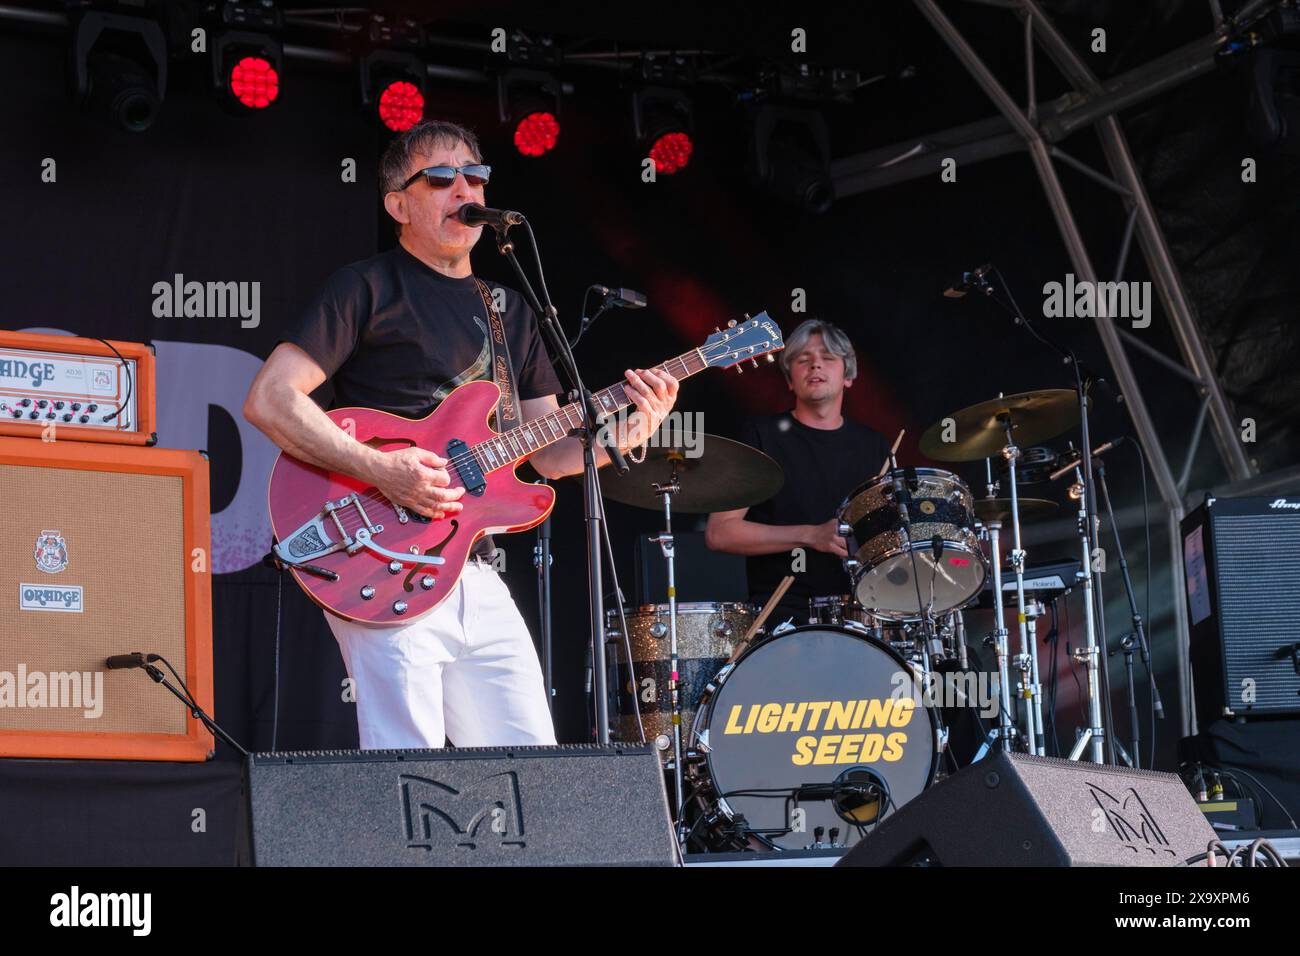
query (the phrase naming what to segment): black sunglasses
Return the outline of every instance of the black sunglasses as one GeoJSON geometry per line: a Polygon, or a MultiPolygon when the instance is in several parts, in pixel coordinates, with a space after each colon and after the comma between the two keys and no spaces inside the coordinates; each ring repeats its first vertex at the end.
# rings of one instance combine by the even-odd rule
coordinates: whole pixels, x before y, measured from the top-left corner
{"type": "Polygon", "coordinates": [[[470,185],[477,186],[488,184],[492,167],[481,164],[471,164],[457,167],[443,165],[427,167],[418,171],[403,184],[402,189],[406,189],[422,177],[434,188],[446,188],[453,184],[458,173],[463,174],[470,185]]]}

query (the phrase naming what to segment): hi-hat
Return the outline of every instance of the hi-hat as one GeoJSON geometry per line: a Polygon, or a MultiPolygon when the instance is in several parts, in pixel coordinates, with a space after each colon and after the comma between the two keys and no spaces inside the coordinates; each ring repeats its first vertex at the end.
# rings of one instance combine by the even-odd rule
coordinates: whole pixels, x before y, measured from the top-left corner
{"type": "Polygon", "coordinates": [[[655,492],[654,484],[665,484],[675,476],[681,490],[672,495],[671,507],[674,512],[709,513],[746,508],[766,500],[776,494],[784,484],[783,470],[775,461],[761,451],[739,442],[704,433],[695,447],[676,446],[648,448],[644,462],[637,464],[629,461],[629,472],[621,477],[611,468],[602,468],[599,473],[602,490],[607,498],[628,505],[659,511],[663,510],[662,497],[655,492]]]}
{"type": "Polygon", "coordinates": [[[996,398],[964,408],[929,427],[920,439],[919,448],[923,454],[934,460],[960,462],[977,460],[1000,455],[1007,442],[1004,420],[1009,419],[1012,426],[1012,437],[1018,447],[1023,448],[1057,437],[1080,421],[1076,392],[1066,389],[1045,389],[996,398]]]}

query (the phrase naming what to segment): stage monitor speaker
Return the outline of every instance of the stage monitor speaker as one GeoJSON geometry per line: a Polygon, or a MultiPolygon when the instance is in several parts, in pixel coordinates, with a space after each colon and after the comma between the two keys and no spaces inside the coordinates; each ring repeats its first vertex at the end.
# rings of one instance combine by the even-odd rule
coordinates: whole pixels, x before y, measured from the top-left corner
{"type": "Polygon", "coordinates": [[[660,759],[652,748],[566,745],[467,749],[344,751],[255,754],[248,759],[245,776],[248,842],[244,860],[259,866],[587,866],[591,865],[670,866],[677,860],[660,759]]]}
{"type": "Polygon", "coordinates": [[[107,670],[106,657],[137,652],[162,654],[182,676],[202,708],[212,711],[211,563],[208,464],[202,453],[134,446],[0,437],[0,499],[5,502],[4,534],[0,536],[0,757],[203,761],[213,753],[213,737],[174,696],[138,668],[107,670]]]}
{"type": "Polygon", "coordinates": [[[1183,559],[1188,601],[1191,661],[1198,726],[1206,727],[1222,717],[1300,715],[1300,564],[1289,558],[1300,550],[1300,496],[1221,498],[1210,497],[1182,521],[1183,559]]]}
{"type": "Polygon", "coordinates": [[[1177,775],[997,752],[927,789],[883,821],[841,859],[837,866],[1174,866],[1202,852],[1216,835],[1177,775]]]}

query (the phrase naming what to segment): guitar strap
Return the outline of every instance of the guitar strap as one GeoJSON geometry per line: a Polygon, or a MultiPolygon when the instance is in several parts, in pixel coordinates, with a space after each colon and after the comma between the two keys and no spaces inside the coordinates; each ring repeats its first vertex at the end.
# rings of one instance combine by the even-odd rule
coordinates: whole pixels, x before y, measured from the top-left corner
{"type": "Polygon", "coordinates": [[[501,396],[497,406],[496,428],[503,432],[519,425],[519,412],[518,401],[513,382],[512,363],[501,317],[496,308],[490,291],[483,281],[474,277],[488,315],[490,347],[493,379],[500,389],[501,396]]]}

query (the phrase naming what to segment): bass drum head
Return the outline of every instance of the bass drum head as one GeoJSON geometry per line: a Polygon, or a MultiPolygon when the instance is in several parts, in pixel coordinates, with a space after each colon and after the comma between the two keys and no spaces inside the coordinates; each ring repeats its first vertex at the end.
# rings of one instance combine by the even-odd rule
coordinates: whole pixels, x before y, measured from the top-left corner
{"type": "Polygon", "coordinates": [[[788,812],[795,806],[785,797],[806,784],[829,784],[849,768],[866,766],[884,779],[892,797],[887,815],[922,792],[933,779],[937,757],[935,715],[922,704],[922,688],[910,667],[895,652],[860,634],[842,628],[811,626],[781,633],[751,648],[713,684],[697,720],[695,737],[714,798],[728,819],[743,815],[748,826],[782,849],[802,849],[815,842],[814,828],[824,827],[823,841],[829,841],[829,829],[838,828],[837,844],[852,845],[863,835],[836,813],[829,800],[801,801],[802,819],[788,812]],[[780,832],[794,826],[798,832],[780,832]]]}

